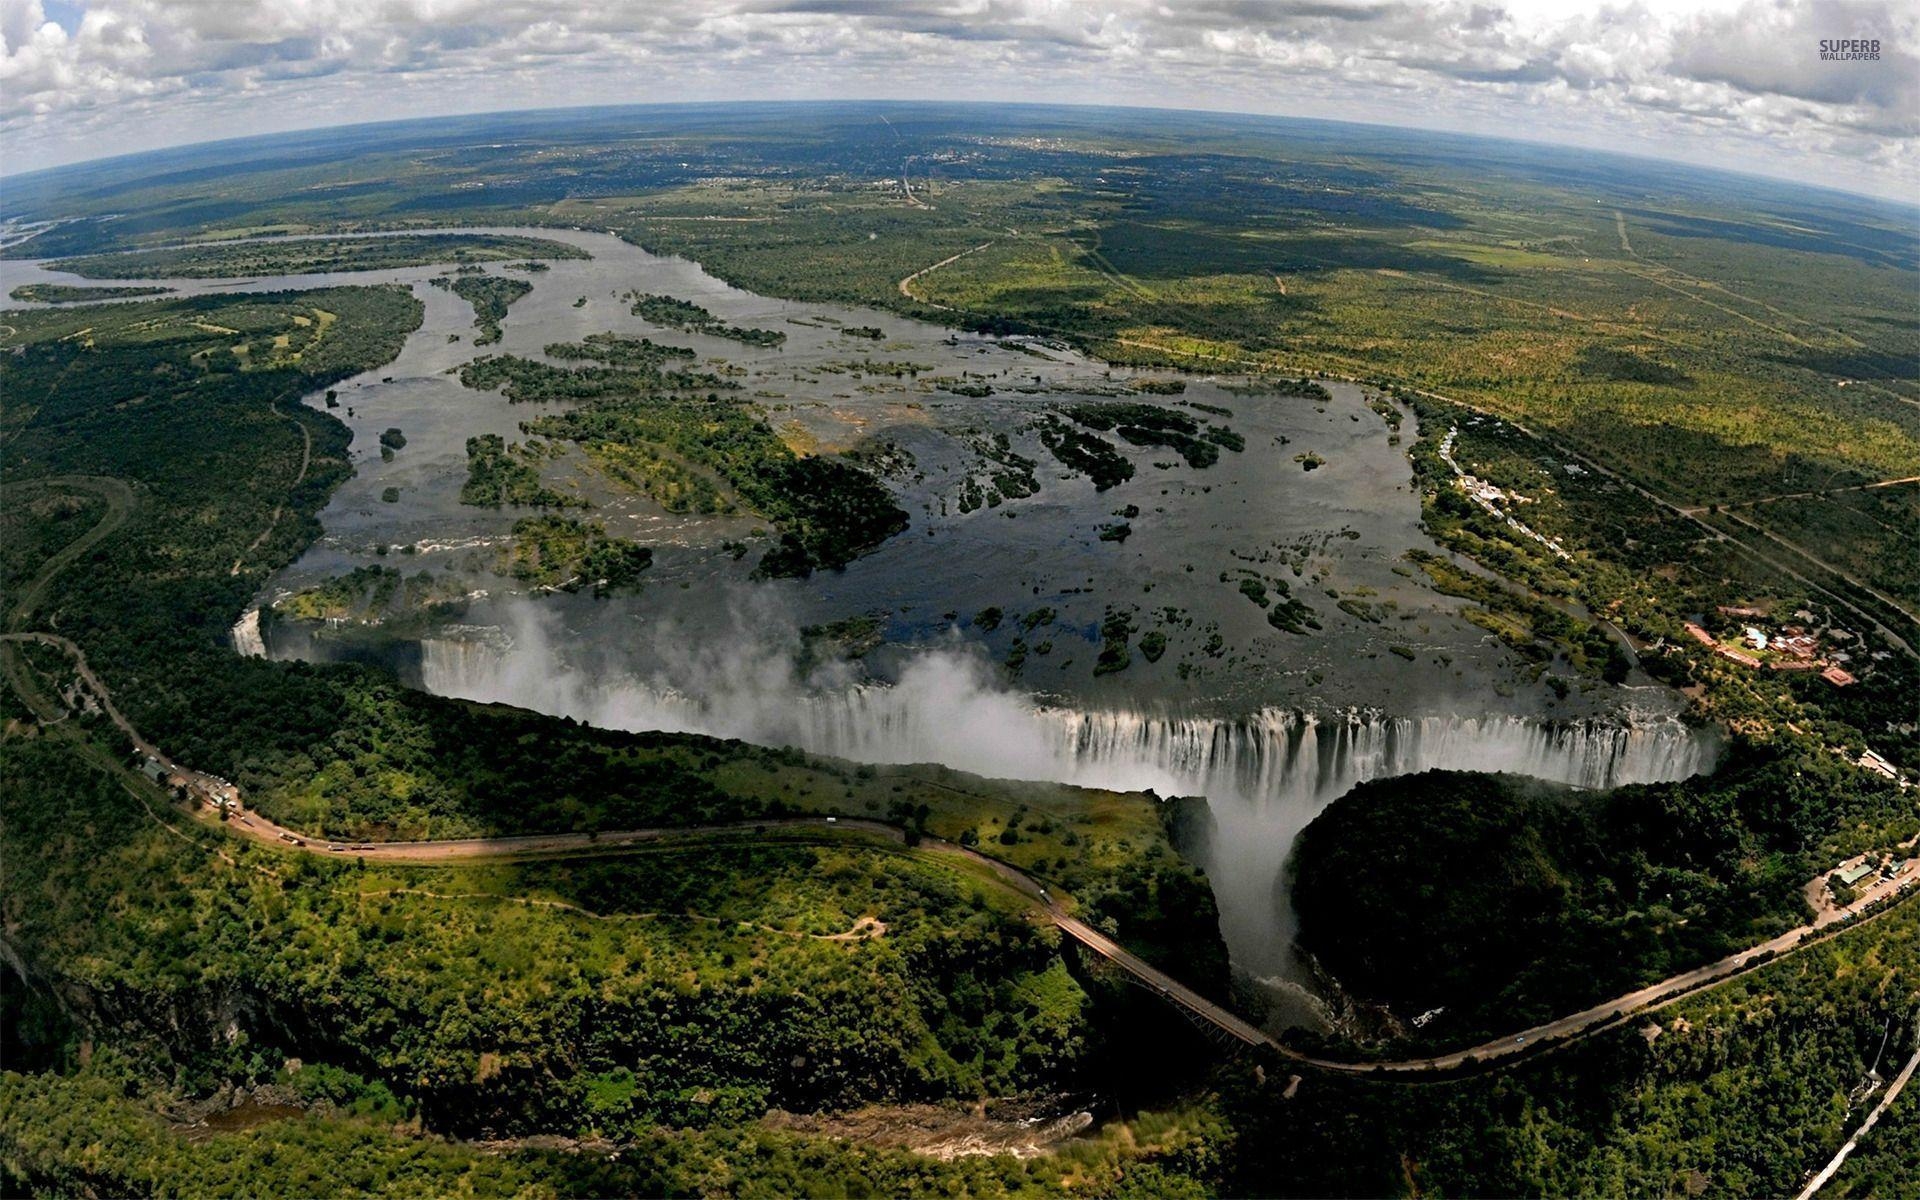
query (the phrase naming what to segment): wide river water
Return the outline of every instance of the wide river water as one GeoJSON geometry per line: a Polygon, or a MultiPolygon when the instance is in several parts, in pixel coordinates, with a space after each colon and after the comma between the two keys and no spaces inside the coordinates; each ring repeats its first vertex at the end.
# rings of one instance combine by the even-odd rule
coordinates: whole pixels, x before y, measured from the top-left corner
{"type": "Polygon", "coordinates": [[[965,334],[881,312],[770,299],[725,285],[689,261],[652,255],[610,235],[576,230],[507,229],[573,244],[592,255],[532,273],[486,268],[534,285],[508,312],[501,343],[476,350],[469,304],[430,283],[446,266],[240,280],[83,280],[34,262],[0,259],[0,301],[20,283],[161,283],[184,295],[390,282],[410,286],[426,316],[395,361],[340,384],[334,414],[352,429],[356,472],[322,511],[323,537],[263,590],[262,604],[363,565],[431,572],[469,599],[457,620],[395,637],[381,627],[246,620],[235,638],[241,650],[283,657],[378,659],[432,692],[513,703],[614,727],[702,731],[877,762],[934,761],[989,775],[1207,795],[1218,832],[1203,850],[1236,964],[1258,976],[1297,974],[1280,872],[1295,835],[1321,807],[1363,779],[1433,768],[1508,770],[1589,787],[1677,778],[1712,767],[1713,742],[1678,721],[1678,697],[1640,677],[1614,688],[1576,681],[1565,698],[1404,561],[1409,550],[1430,550],[1405,452],[1417,433],[1409,413],[1397,436],[1357,385],[1328,382],[1328,401],[1263,392],[1255,380],[1111,369],[1055,345],[965,334]],[[728,372],[792,446],[807,452],[885,446],[895,467],[886,475],[911,527],[845,569],[802,580],[755,581],[727,543],[759,544],[760,520],[676,515],[602,477],[574,450],[547,465],[547,482],[591,500],[589,517],[656,552],[641,589],[608,597],[533,590],[494,571],[518,513],[461,505],[468,438],[489,432],[520,441],[522,422],[554,408],[463,387],[456,370],[482,352],[542,357],[542,347],[609,330],[694,348],[706,369],[728,372]],[[1137,467],[1133,479],[1104,492],[1060,466],[1040,442],[1035,423],[1058,406],[1091,398],[1159,403],[1238,432],[1246,448],[1196,470],[1167,450],[1119,445],[1137,467]],[[628,291],[667,294],[702,305],[727,322],[786,333],[777,349],[653,327],[630,312],[628,291]],[[1037,466],[1038,494],[962,512],[966,479],[985,480],[997,434],[1037,466]],[[1116,608],[1167,639],[1157,662],[1135,648],[1127,670],[1095,675],[1102,619],[1116,608]],[[1249,571],[1286,583],[1323,627],[1300,636],[1274,629],[1238,585],[1249,571]],[[882,642],[855,660],[801,651],[805,627],[871,617],[882,642]],[[960,396],[930,381],[970,376],[994,389],[987,397],[960,396]],[[1181,395],[1134,394],[1142,381],[1184,379],[1181,395]],[[377,436],[396,426],[407,444],[383,462],[377,436]],[[870,364],[912,364],[913,375],[875,371],[870,364]],[[1124,520],[1125,541],[1098,536],[1124,520]]]}

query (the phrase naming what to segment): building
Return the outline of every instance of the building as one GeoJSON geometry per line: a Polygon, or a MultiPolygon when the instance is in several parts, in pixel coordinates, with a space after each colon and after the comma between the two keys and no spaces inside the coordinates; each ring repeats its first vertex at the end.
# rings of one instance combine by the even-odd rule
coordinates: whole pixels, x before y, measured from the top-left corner
{"type": "Polygon", "coordinates": [[[1771,639],[1772,648],[1778,653],[1796,660],[1810,662],[1815,658],[1818,648],[1816,638],[1800,627],[1789,627],[1771,639]]]}
{"type": "Polygon", "coordinates": [[[1837,874],[1841,883],[1848,887],[1854,887],[1874,873],[1877,867],[1870,863],[1862,863],[1853,867],[1840,870],[1837,874]]]}
{"type": "Polygon", "coordinates": [[[1821,677],[1837,688],[1848,686],[1856,682],[1855,677],[1845,670],[1838,666],[1830,666],[1821,672],[1821,677]]]}
{"type": "Polygon", "coordinates": [[[1898,770],[1887,760],[1872,750],[1865,750],[1855,764],[1891,780],[1897,780],[1899,776],[1898,770]]]}

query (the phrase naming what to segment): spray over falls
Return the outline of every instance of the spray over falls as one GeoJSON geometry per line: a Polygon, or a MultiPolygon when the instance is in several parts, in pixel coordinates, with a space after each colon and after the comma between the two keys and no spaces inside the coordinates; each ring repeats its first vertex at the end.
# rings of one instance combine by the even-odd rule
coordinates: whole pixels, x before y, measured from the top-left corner
{"type": "Polygon", "coordinates": [[[800,682],[782,653],[708,656],[656,675],[557,667],[541,630],[533,625],[504,640],[429,640],[421,644],[421,683],[435,694],[515,704],[611,728],[699,733],[874,763],[937,763],[981,775],[1206,797],[1216,829],[1203,857],[1221,909],[1223,933],[1238,965],[1256,974],[1283,972],[1289,967],[1293,921],[1275,887],[1295,837],[1326,804],[1365,780],[1437,769],[1501,771],[1590,788],[1681,779],[1712,768],[1713,740],[1668,714],[1553,721],[1514,715],[1395,715],[1357,708],[1325,713],[1271,707],[1237,719],[1041,705],[1000,685],[976,657],[956,650],[929,650],[906,662],[892,685],[800,682]]]}

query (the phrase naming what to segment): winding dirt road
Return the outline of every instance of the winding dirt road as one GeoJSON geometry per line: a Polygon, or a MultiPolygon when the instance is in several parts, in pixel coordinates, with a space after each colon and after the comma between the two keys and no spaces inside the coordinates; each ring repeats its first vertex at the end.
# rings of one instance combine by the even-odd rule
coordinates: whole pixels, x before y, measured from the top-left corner
{"type": "Polygon", "coordinates": [[[949,306],[922,299],[914,294],[911,289],[911,284],[922,277],[958,261],[968,256],[986,250],[997,243],[991,240],[942,260],[912,273],[900,280],[897,285],[900,294],[907,299],[944,311],[956,311],[949,306]]]}
{"type": "MultiPolygon", "coordinates": [[[[310,466],[311,454],[311,434],[306,424],[293,414],[281,410],[281,415],[292,421],[302,436],[303,444],[299,468],[289,487],[289,491],[304,482],[310,466]]],[[[236,577],[240,574],[246,557],[259,549],[270,537],[281,519],[284,509],[284,504],[275,507],[265,528],[235,561],[229,574],[236,577]]]]}

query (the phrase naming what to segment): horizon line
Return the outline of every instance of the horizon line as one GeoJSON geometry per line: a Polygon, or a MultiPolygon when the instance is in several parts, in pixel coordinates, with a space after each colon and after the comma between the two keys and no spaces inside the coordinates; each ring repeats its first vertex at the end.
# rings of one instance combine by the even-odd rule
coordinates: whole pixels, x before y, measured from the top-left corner
{"type": "Polygon", "coordinates": [[[1344,126],[1382,130],[1404,135],[1417,133],[1583,154],[1783,186],[1844,197],[1909,212],[1920,227],[1920,202],[1881,192],[1807,181],[1797,176],[1715,165],[1635,151],[1596,148],[1577,143],[1505,134],[1491,134],[1427,124],[1394,125],[1376,121],[1257,112],[1239,109],[1039,100],[932,99],[874,96],[827,99],[791,98],[667,101],[621,101],[574,105],[487,109],[422,116],[314,125],[183,142],[13,172],[0,165],[0,181],[19,182],[201,148],[334,131],[388,128],[485,118],[627,110],[681,110],[762,107],[851,107],[865,104],[931,108],[1023,108],[1045,110],[1137,112],[1344,126]]]}

